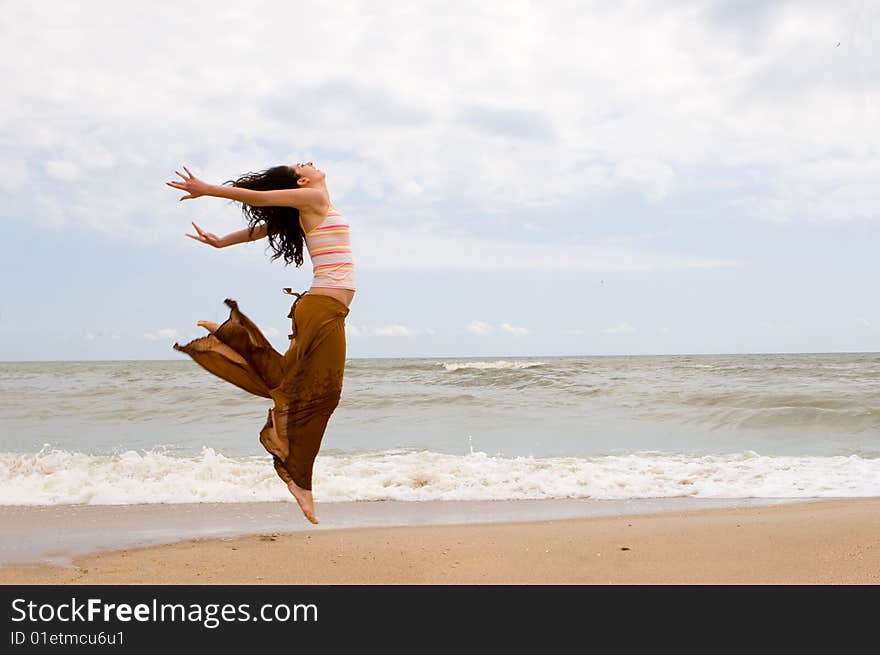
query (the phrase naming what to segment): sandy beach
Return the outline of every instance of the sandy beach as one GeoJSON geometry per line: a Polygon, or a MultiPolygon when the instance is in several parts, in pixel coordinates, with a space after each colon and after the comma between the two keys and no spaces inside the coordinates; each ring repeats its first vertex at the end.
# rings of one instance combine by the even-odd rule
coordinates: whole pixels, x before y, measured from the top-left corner
{"type": "Polygon", "coordinates": [[[172,544],[107,551],[75,558],[72,565],[8,564],[0,568],[0,584],[683,584],[880,584],[880,497],[824,500],[757,507],[712,508],[558,520],[448,525],[421,525],[265,533],[241,537],[195,539],[172,544]]]}

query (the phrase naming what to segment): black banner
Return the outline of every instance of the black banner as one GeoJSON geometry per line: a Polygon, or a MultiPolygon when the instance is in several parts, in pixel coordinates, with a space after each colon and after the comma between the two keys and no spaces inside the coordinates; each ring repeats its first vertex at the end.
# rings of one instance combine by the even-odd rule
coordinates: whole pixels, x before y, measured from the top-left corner
{"type": "Polygon", "coordinates": [[[706,650],[733,643],[754,643],[755,634],[783,637],[787,645],[807,636],[813,644],[821,632],[840,627],[835,637],[838,647],[872,624],[868,619],[876,614],[878,586],[269,586],[70,586],[0,586],[6,628],[0,652],[11,653],[40,649],[95,648],[139,652],[161,646],[197,647],[225,652],[256,645],[288,645],[292,651],[307,645],[327,647],[369,643],[374,646],[411,645],[411,653],[444,645],[466,650],[477,640],[487,645],[548,644],[564,638],[577,650],[590,650],[599,643],[627,645],[651,639],[674,645],[671,634],[678,633],[683,645],[703,629],[716,633],[706,650]]]}

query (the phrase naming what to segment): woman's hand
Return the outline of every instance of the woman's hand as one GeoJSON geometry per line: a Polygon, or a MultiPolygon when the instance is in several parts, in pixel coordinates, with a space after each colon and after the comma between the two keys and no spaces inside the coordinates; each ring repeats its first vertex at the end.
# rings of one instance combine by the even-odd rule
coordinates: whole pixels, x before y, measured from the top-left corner
{"type": "Polygon", "coordinates": [[[193,199],[207,194],[211,185],[197,178],[184,166],[183,168],[189,176],[189,178],[178,171],[174,171],[183,178],[184,182],[174,181],[165,183],[171,187],[187,191],[189,195],[181,197],[180,200],[189,199],[193,199]]]}
{"type": "Polygon", "coordinates": [[[199,235],[185,234],[189,237],[217,248],[223,248],[226,244],[224,243],[222,238],[212,233],[202,231],[193,221],[192,224],[199,235]]]}

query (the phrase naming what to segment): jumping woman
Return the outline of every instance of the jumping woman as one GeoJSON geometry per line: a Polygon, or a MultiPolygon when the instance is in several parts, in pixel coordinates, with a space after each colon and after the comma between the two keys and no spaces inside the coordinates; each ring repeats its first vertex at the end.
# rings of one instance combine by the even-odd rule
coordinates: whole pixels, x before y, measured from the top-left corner
{"type": "Polygon", "coordinates": [[[317,524],[312,493],[312,469],[329,419],[341,399],[346,353],[345,320],[356,289],[348,222],[329,200],[325,174],[311,163],[277,166],[214,186],[198,179],[184,166],[185,174],[175,171],[184,180],[165,183],[188,193],[179,200],[211,196],[240,202],[249,227],[220,238],[192,223],[196,233],[185,236],[218,248],[268,237],[274,260],[283,256],[286,265],[303,263],[302,250],[304,240],[314,268],[311,288],[300,294],[284,288],[285,293],[297,296],[287,316],[292,319],[291,345],[283,355],[274,349],[255,324],[240,311],[235,300],[225,299],[231,315],[222,325],[207,321],[197,322],[210,333],[183,346],[173,345],[211,373],[251,393],[275,401],[259,436],[261,444],[273,457],[274,467],[308,520],[317,524]]]}

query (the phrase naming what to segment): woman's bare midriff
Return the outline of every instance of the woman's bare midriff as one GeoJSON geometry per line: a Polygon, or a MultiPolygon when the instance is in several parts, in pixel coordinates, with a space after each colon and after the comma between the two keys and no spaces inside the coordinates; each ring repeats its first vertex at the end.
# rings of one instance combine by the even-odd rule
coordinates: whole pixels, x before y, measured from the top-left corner
{"type": "Polygon", "coordinates": [[[329,287],[311,287],[308,291],[309,294],[326,295],[333,297],[349,307],[353,299],[355,291],[353,290],[329,287]]]}

